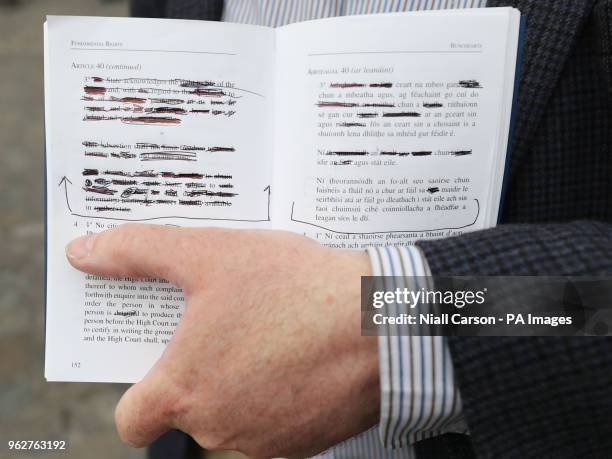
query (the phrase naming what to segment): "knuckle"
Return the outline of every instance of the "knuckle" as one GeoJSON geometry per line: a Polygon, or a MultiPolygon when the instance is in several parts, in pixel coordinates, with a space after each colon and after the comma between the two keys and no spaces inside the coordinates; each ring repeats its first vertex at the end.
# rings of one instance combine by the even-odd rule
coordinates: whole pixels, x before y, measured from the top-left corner
{"type": "Polygon", "coordinates": [[[273,451],[268,444],[259,442],[252,442],[248,441],[244,446],[240,448],[240,451],[250,458],[255,459],[261,459],[274,457],[278,456],[273,451]]]}
{"type": "Polygon", "coordinates": [[[189,411],[182,414],[179,424],[187,432],[205,449],[210,450],[235,450],[237,447],[236,441],[238,436],[234,423],[228,422],[227,415],[217,408],[213,398],[201,395],[197,395],[193,398],[198,398],[200,403],[198,406],[206,406],[206,416],[200,412],[194,413],[193,410],[194,402],[187,396],[183,402],[189,411]]]}
{"type": "Polygon", "coordinates": [[[198,391],[194,386],[192,378],[183,371],[179,371],[173,372],[165,372],[161,377],[164,390],[162,394],[158,397],[159,401],[160,416],[164,421],[173,426],[189,433],[196,427],[198,423],[193,421],[204,419],[198,411],[197,407],[201,406],[202,400],[205,400],[206,395],[205,391],[198,391]]]}
{"type": "Polygon", "coordinates": [[[193,410],[193,405],[188,387],[184,382],[177,381],[175,377],[171,376],[165,378],[164,386],[166,387],[163,396],[158,397],[161,418],[176,426],[187,427],[187,422],[189,417],[189,413],[193,410]]]}
{"type": "Polygon", "coordinates": [[[175,399],[171,398],[161,400],[159,409],[160,411],[160,417],[166,422],[174,426],[188,428],[186,421],[188,417],[189,408],[182,403],[180,397],[175,399]]]}
{"type": "Polygon", "coordinates": [[[217,433],[212,433],[207,433],[194,436],[194,438],[199,445],[203,448],[207,450],[215,451],[224,450],[231,450],[235,449],[234,443],[225,438],[224,436],[217,433]]]}

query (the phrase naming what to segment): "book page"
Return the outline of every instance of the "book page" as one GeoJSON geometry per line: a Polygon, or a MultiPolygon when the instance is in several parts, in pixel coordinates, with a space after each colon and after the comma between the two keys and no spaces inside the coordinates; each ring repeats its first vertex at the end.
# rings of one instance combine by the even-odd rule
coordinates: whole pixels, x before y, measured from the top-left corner
{"type": "Polygon", "coordinates": [[[301,232],[333,247],[360,249],[373,244],[412,243],[415,239],[453,236],[495,224],[506,154],[519,25],[519,11],[507,8],[481,9],[355,16],[294,24],[277,30],[278,76],[276,158],[276,189],[281,191],[274,207],[275,223],[287,229],[301,232]]]}
{"type": "Polygon", "coordinates": [[[182,314],[184,301],[181,290],[162,280],[139,281],[103,278],[79,273],[65,259],[64,246],[73,238],[89,232],[97,232],[125,222],[146,222],[182,226],[221,226],[239,228],[270,227],[270,185],[272,180],[273,30],[259,27],[187,21],[111,18],[49,17],[46,26],[45,63],[47,198],[47,285],[46,378],[51,380],[132,382],[141,378],[162,352],[182,314]]]}

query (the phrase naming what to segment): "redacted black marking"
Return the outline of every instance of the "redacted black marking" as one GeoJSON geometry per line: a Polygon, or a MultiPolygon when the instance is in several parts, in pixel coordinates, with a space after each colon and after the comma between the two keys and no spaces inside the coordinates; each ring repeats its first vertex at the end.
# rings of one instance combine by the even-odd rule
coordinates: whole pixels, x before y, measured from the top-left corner
{"type": "Polygon", "coordinates": [[[143,142],[137,142],[135,145],[136,149],[159,149],[161,148],[160,145],[156,144],[157,143],[143,142]]]}
{"type": "Polygon", "coordinates": [[[195,88],[203,88],[207,87],[216,86],[216,82],[205,80],[206,81],[184,80],[178,85],[182,87],[195,88]]]}
{"type": "Polygon", "coordinates": [[[142,204],[148,206],[154,203],[154,201],[147,198],[140,199],[138,198],[125,198],[121,200],[124,203],[135,203],[142,204]]]}
{"type": "Polygon", "coordinates": [[[430,151],[415,151],[411,153],[414,156],[428,156],[432,155],[432,152],[430,151]]]}
{"type": "MultiPolygon", "coordinates": [[[[158,177],[169,178],[192,179],[201,179],[205,178],[216,179],[232,179],[234,176],[227,174],[213,174],[215,175],[196,173],[177,173],[168,171],[156,172],[152,170],[129,172],[118,170],[105,170],[99,175],[104,175],[128,177],[133,177],[154,178],[158,177]]],[[[82,175],[98,175],[98,169],[85,169],[82,175]]],[[[181,182],[165,182],[163,186],[181,186],[181,182]]],[[[154,183],[158,185],[161,183],[157,182],[146,182],[149,183],[154,183]]]]}
{"type": "MultiPolygon", "coordinates": [[[[173,98],[149,98],[150,103],[155,103],[172,105],[176,105],[185,103],[185,99],[173,98]]],[[[142,99],[143,101],[146,99],[142,99]]]]}
{"type": "Polygon", "coordinates": [[[207,147],[191,145],[181,145],[180,150],[185,151],[206,151],[207,149],[207,147]]]}
{"type": "Polygon", "coordinates": [[[429,103],[427,102],[423,102],[422,105],[425,108],[438,108],[443,107],[443,104],[438,102],[429,103]]]}
{"type": "Polygon", "coordinates": [[[182,115],[187,113],[188,112],[184,109],[179,107],[155,107],[151,108],[146,108],[145,111],[147,113],[156,113],[171,114],[175,114],[182,115]]]}
{"type": "Polygon", "coordinates": [[[431,188],[427,188],[427,193],[428,191],[431,195],[432,194],[436,193],[440,191],[439,187],[429,187],[431,188]]]}
{"type": "Polygon", "coordinates": [[[89,147],[109,148],[118,149],[123,148],[127,148],[130,146],[122,143],[112,143],[104,142],[100,143],[92,141],[83,141],[82,146],[89,147]]]}
{"type": "Polygon", "coordinates": [[[108,121],[122,119],[122,118],[118,116],[98,115],[86,115],[83,119],[83,121],[108,121]]]}
{"type": "Polygon", "coordinates": [[[342,156],[366,156],[370,154],[366,151],[329,151],[325,154],[327,155],[342,156]]]}
{"type": "Polygon", "coordinates": [[[124,111],[130,111],[133,110],[129,107],[112,107],[108,109],[104,107],[91,106],[87,106],[83,108],[87,111],[96,112],[103,112],[124,111]]]}
{"type": "Polygon", "coordinates": [[[368,86],[370,87],[375,88],[392,88],[392,83],[384,82],[386,83],[372,83],[368,86]]]}
{"type": "Polygon", "coordinates": [[[85,199],[86,202],[112,202],[116,203],[121,201],[120,200],[116,198],[111,198],[103,197],[95,195],[94,196],[88,195],[85,199]]]}
{"type": "Polygon", "coordinates": [[[153,171],[149,170],[147,171],[138,171],[133,173],[132,176],[137,177],[146,177],[150,178],[157,177],[160,175],[158,174],[153,171]]]}
{"type": "Polygon", "coordinates": [[[190,93],[198,96],[211,97],[217,97],[228,96],[228,94],[224,91],[220,89],[217,89],[197,88],[192,91],[190,91],[190,93]]]}
{"type": "Polygon", "coordinates": [[[128,103],[140,105],[146,103],[147,99],[146,98],[132,97],[118,97],[112,96],[108,98],[102,97],[84,96],[80,99],[84,101],[105,102],[124,103],[128,103]]]}
{"type": "Polygon", "coordinates": [[[350,122],[344,122],[336,124],[339,127],[366,127],[366,124],[364,123],[350,122]]]}
{"type": "Polygon", "coordinates": [[[110,182],[114,185],[127,186],[136,185],[138,182],[135,180],[115,179],[114,179],[110,182]]]}
{"type": "Polygon", "coordinates": [[[91,186],[87,186],[83,187],[83,191],[94,193],[108,195],[113,195],[118,191],[109,188],[105,186],[99,186],[93,185],[91,186]]]}
{"type": "Polygon", "coordinates": [[[224,115],[229,117],[233,116],[236,112],[233,110],[226,110],[228,111],[222,110],[212,110],[211,113],[213,116],[224,115]]]}
{"type": "Polygon", "coordinates": [[[468,79],[470,80],[460,80],[458,83],[459,86],[465,88],[482,88],[482,87],[479,82],[473,79],[468,79]]]}
{"type": "Polygon", "coordinates": [[[183,173],[165,172],[161,172],[161,176],[165,178],[183,178],[196,179],[200,179],[204,178],[204,174],[196,173],[183,173]]]}
{"type": "Polygon", "coordinates": [[[409,156],[410,154],[410,152],[406,152],[388,151],[382,151],[381,150],[380,155],[385,156],[401,156],[399,157],[409,156]]]}
{"type": "Polygon", "coordinates": [[[111,157],[125,159],[131,159],[136,158],[136,154],[123,151],[118,153],[114,152],[111,153],[111,157]]]}
{"type": "Polygon", "coordinates": [[[84,90],[86,94],[91,95],[104,95],[106,92],[106,88],[101,86],[84,86],[84,90]]]}
{"type": "Polygon", "coordinates": [[[365,84],[361,83],[331,83],[329,88],[348,88],[365,87],[365,84]]]}
{"type": "Polygon", "coordinates": [[[121,198],[127,198],[133,195],[138,195],[147,194],[148,190],[144,188],[130,187],[124,190],[121,194],[121,198]]]}
{"type": "Polygon", "coordinates": [[[110,101],[115,102],[131,103],[136,104],[143,104],[147,101],[146,100],[145,98],[131,97],[125,97],[119,98],[111,97],[110,101]]]}
{"type": "Polygon", "coordinates": [[[102,173],[104,175],[116,176],[131,177],[145,177],[152,178],[160,176],[155,172],[150,170],[146,171],[137,171],[133,173],[126,172],[118,170],[107,170],[102,173]]]}
{"type": "Polygon", "coordinates": [[[234,152],[236,148],[232,147],[224,147],[214,146],[216,147],[211,147],[207,148],[207,151],[210,152],[234,152]]]}
{"type": "Polygon", "coordinates": [[[97,207],[98,206],[94,207],[94,210],[98,212],[112,211],[127,212],[131,212],[131,209],[123,207],[117,207],[103,206],[97,207]]]}
{"type": "Polygon", "coordinates": [[[353,107],[357,107],[360,105],[357,103],[344,102],[328,101],[321,101],[317,103],[317,106],[321,108],[342,108],[353,107]]]}
{"type": "Polygon", "coordinates": [[[179,204],[181,205],[194,206],[200,206],[202,205],[202,201],[200,200],[179,200],[179,204]]]}
{"type": "Polygon", "coordinates": [[[421,115],[420,113],[416,112],[387,112],[382,114],[382,117],[420,117],[421,115]]]}
{"type": "Polygon", "coordinates": [[[463,156],[470,155],[472,154],[472,150],[457,150],[459,151],[454,151],[453,154],[455,156],[463,156]]]}
{"type": "Polygon", "coordinates": [[[389,103],[365,103],[360,105],[362,106],[360,107],[374,107],[387,108],[391,108],[395,107],[395,104],[389,103]]]}
{"type": "Polygon", "coordinates": [[[132,174],[132,177],[157,177],[160,175],[155,172],[151,171],[137,171],[139,172],[134,172],[134,174],[132,174]]]}
{"type": "Polygon", "coordinates": [[[124,176],[129,177],[134,176],[131,174],[126,172],[120,171],[107,170],[103,172],[103,175],[120,176],[124,176]]]}
{"type": "Polygon", "coordinates": [[[360,118],[373,118],[378,117],[378,113],[357,113],[357,117],[360,118]]]}
{"type": "Polygon", "coordinates": [[[128,124],[164,124],[169,125],[176,124],[180,124],[181,120],[177,118],[171,117],[166,117],[144,116],[139,116],[135,117],[125,117],[121,118],[121,122],[128,124]]]}
{"type": "Polygon", "coordinates": [[[184,194],[187,197],[212,196],[217,197],[233,197],[237,196],[237,193],[225,192],[212,192],[208,190],[191,190],[189,191],[185,191],[184,194]]]}
{"type": "Polygon", "coordinates": [[[140,161],[167,161],[171,160],[178,161],[196,161],[197,157],[196,153],[188,152],[180,152],[162,151],[157,152],[152,152],[140,153],[140,161]]]}

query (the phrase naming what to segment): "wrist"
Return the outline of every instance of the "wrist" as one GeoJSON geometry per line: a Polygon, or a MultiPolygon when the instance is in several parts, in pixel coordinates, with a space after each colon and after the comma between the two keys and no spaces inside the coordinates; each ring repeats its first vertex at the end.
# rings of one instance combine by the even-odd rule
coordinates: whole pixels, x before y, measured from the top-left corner
{"type": "Polygon", "coordinates": [[[347,388],[350,399],[347,403],[359,407],[359,414],[352,417],[353,425],[353,433],[359,433],[376,424],[379,420],[380,406],[380,385],[378,351],[378,340],[376,336],[363,336],[361,330],[361,276],[372,276],[371,262],[366,251],[357,251],[337,250],[339,257],[343,258],[344,274],[345,279],[339,283],[344,291],[336,319],[338,332],[342,339],[337,342],[333,351],[341,360],[336,368],[341,369],[339,377],[344,379],[343,385],[347,388]]]}

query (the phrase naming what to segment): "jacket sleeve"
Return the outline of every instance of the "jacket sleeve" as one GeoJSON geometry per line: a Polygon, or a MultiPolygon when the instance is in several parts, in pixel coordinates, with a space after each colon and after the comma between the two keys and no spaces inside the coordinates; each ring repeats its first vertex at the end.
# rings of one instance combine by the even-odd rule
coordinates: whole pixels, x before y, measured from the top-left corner
{"type": "MultiPolygon", "coordinates": [[[[463,412],[469,427],[477,457],[607,457],[612,448],[612,341],[607,337],[450,337],[449,342],[457,382],[463,399],[463,412]]],[[[418,242],[434,275],[612,275],[612,225],[593,221],[577,221],[563,224],[512,224],[445,239],[418,242]]]]}

